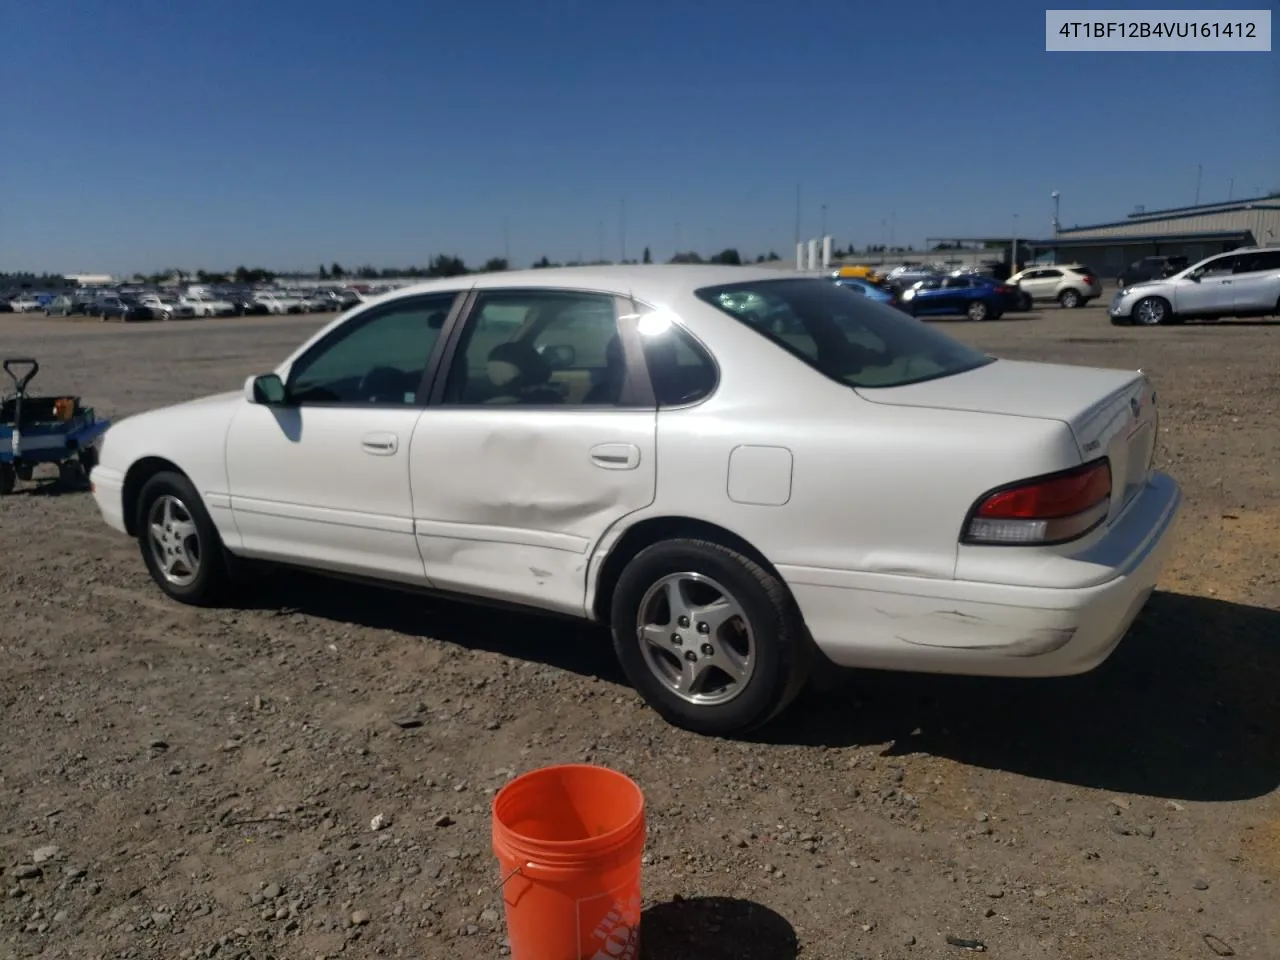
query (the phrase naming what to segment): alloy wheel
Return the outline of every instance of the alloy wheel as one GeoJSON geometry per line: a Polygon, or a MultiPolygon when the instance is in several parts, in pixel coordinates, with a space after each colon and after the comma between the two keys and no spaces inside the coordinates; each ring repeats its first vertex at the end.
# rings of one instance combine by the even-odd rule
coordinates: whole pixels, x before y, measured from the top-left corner
{"type": "Polygon", "coordinates": [[[690,704],[705,706],[724,704],[738,696],[751,680],[757,663],[754,634],[742,606],[722,584],[696,572],[679,572],[662,577],[647,590],[639,605],[636,628],[645,663],[656,678],[670,691],[690,704]]]}
{"type": "Polygon", "coordinates": [[[148,513],[148,525],[150,549],[157,568],[166,581],[175,586],[184,587],[193,583],[199,575],[202,551],[198,530],[190,511],[179,498],[171,494],[161,494],[152,504],[148,513]]]}

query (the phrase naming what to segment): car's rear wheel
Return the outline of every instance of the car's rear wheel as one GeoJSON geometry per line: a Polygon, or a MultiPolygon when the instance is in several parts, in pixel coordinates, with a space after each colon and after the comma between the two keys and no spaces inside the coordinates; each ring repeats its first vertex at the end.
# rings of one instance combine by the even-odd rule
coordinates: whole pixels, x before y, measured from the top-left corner
{"type": "Polygon", "coordinates": [[[1165,324],[1170,322],[1172,313],[1169,302],[1160,297],[1145,297],[1137,302],[1132,309],[1132,317],[1137,324],[1149,326],[1165,324]]]}
{"type": "Polygon", "coordinates": [[[1079,293],[1072,289],[1062,290],[1058,298],[1061,307],[1068,309],[1073,309],[1078,307],[1082,304],[1082,299],[1079,293]]]}
{"type": "Polygon", "coordinates": [[[981,322],[989,318],[991,312],[986,303],[979,301],[973,301],[968,306],[966,310],[966,315],[970,321],[981,322]]]}
{"type": "Polygon", "coordinates": [[[802,689],[812,662],[813,646],[796,605],[785,585],[757,562],[739,552],[711,541],[683,539],[660,542],[641,551],[623,570],[613,596],[611,614],[614,648],[630,681],[652,707],[670,723],[703,734],[727,737],[765,724],[783,710],[802,689]]]}
{"type": "Polygon", "coordinates": [[[144,562],[157,585],[171,598],[192,605],[211,605],[221,598],[229,581],[221,540],[194,486],[180,473],[165,470],[149,478],[139,496],[136,527],[137,535],[144,562]]]}

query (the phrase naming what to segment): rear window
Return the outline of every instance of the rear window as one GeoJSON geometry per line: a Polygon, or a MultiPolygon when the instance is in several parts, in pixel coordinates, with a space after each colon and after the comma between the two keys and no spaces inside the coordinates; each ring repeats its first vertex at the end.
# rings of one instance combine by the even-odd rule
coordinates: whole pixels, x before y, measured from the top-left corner
{"type": "Polygon", "coordinates": [[[957,374],[987,364],[993,359],[890,307],[853,293],[843,287],[815,279],[798,278],[733,284],[699,289],[695,296],[743,323],[831,379],[855,387],[894,387],[957,374]]]}

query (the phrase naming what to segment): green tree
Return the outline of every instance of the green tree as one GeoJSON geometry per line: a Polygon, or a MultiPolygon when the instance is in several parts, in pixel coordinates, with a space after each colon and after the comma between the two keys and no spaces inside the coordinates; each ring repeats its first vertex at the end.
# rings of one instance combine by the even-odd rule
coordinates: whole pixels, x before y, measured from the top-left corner
{"type": "Polygon", "coordinates": [[[509,269],[508,261],[504,258],[498,257],[493,257],[486,261],[482,268],[482,272],[501,272],[509,269]]]}
{"type": "Polygon", "coordinates": [[[345,275],[345,271],[338,262],[333,262],[329,269],[330,276],[334,279],[342,279],[345,275]]]}
{"type": "Polygon", "coordinates": [[[741,265],[742,261],[739,252],[733,248],[727,248],[711,258],[712,263],[731,265],[741,265]]]}
{"type": "Polygon", "coordinates": [[[647,264],[651,264],[652,262],[650,250],[647,245],[643,250],[642,259],[642,263],[647,264]]]}
{"type": "Polygon", "coordinates": [[[535,269],[547,268],[552,265],[546,256],[544,254],[540,259],[532,264],[532,268],[535,269]]]}
{"type": "Polygon", "coordinates": [[[703,258],[695,251],[687,251],[685,252],[677,252],[670,258],[669,263],[676,264],[700,264],[704,262],[703,258]]]}
{"type": "Polygon", "coordinates": [[[464,275],[470,272],[460,257],[441,254],[432,258],[427,273],[430,277],[451,277],[464,275]]]}
{"type": "Polygon", "coordinates": [[[319,267],[318,275],[319,279],[328,279],[329,274],[325,266],[322,263],[319,267]]]}

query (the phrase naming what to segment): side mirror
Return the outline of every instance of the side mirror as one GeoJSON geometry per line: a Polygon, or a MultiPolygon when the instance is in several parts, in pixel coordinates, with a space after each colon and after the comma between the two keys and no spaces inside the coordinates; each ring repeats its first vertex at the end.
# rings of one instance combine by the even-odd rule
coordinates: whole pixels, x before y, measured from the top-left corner
{"type": "Polygon", "coordinates": [[[548,344],[540,348],[539,352],[547,361],[552,370],[562,370],[572,367],[576,360],[576,351],[573,346],[565,344],[548,344]]]}
{"type": "Polygon", "coordinates": [[[284,384],[278,375],[271,373],[247,377],[244,386],[244,399],[250,403],[271,406],[284,405],[286,393],[284,384]]]}

